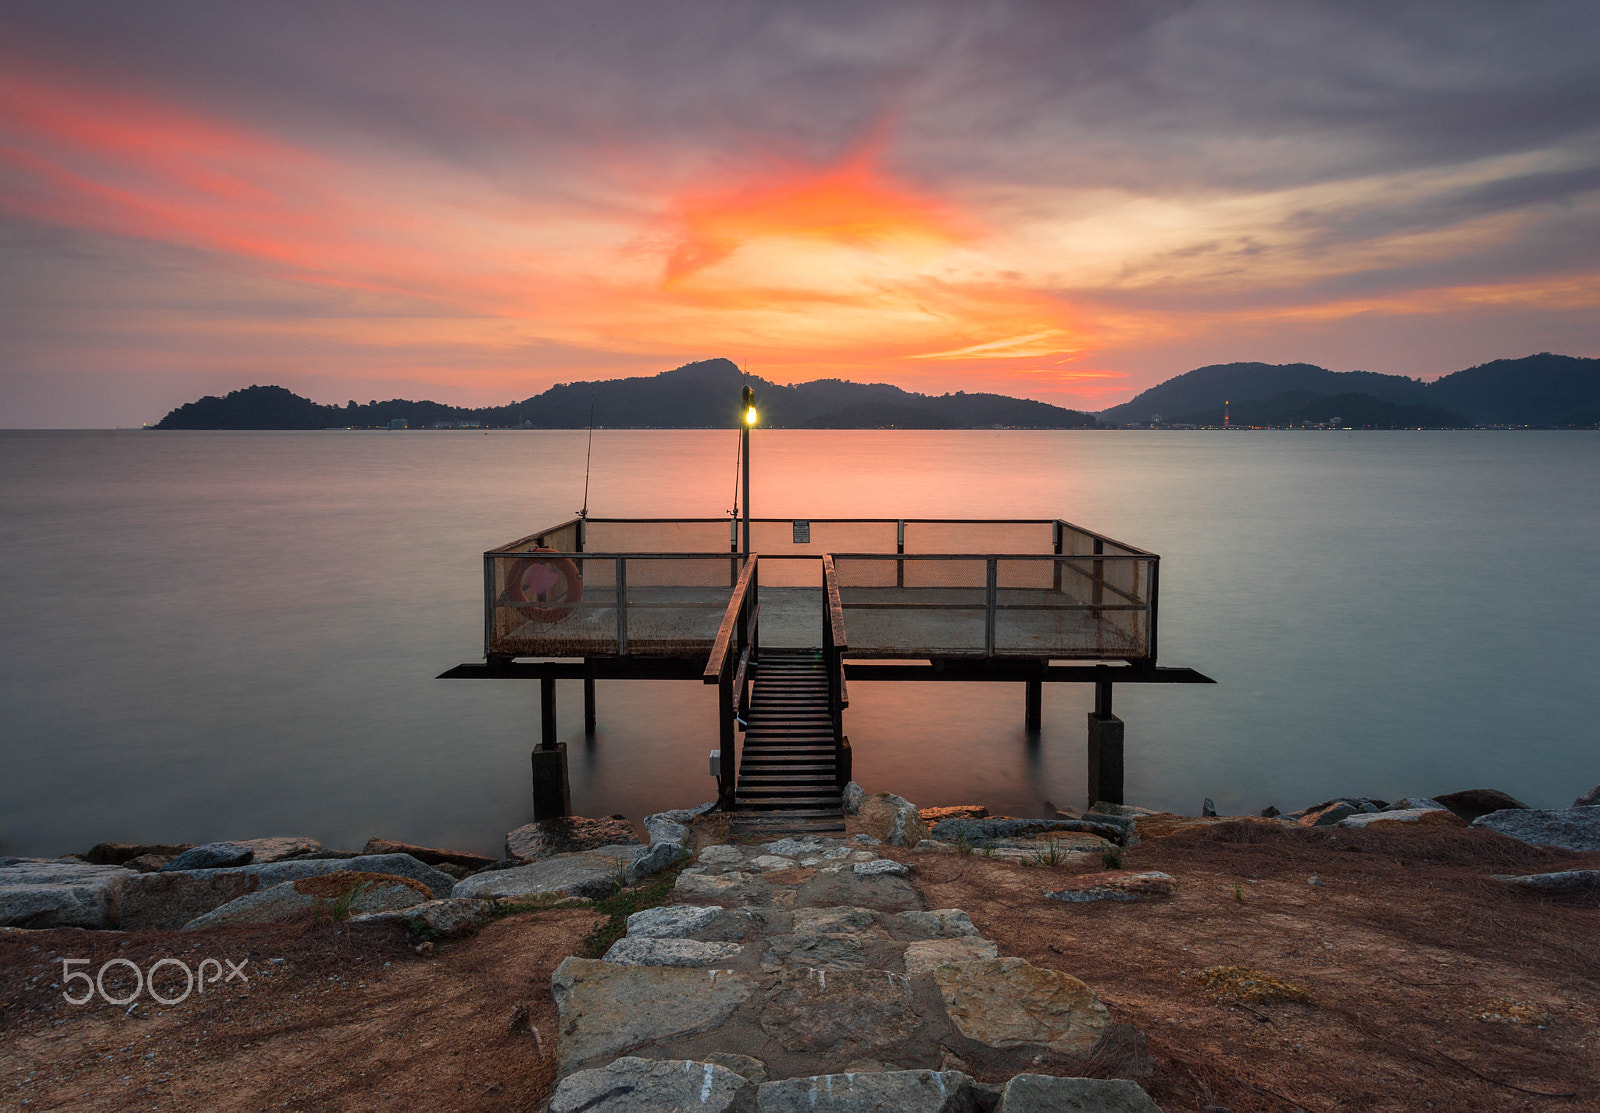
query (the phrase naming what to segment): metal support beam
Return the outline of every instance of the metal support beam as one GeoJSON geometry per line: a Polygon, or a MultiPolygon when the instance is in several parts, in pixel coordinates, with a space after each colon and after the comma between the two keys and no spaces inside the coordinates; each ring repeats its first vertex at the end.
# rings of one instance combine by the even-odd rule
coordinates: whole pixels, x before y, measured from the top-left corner
{"type": "Polygon", "coordinates": [[[1042,682],[1037,680],[1030,680],[1025,682],[1025,731],[1030,734],[1039,734],[1042,729],[1042,682]]]}

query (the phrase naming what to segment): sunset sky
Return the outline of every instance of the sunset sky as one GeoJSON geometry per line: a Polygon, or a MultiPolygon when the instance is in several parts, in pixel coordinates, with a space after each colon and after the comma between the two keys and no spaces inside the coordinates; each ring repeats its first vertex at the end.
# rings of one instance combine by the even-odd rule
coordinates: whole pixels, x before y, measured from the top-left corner
{"type": "Polygon", "coordinates": [[[1600,357],[1600,4],[1581,2],[1013,2],[702,0],[466,3],[0,2],[0,426],[135,426],[201,394],[276,382],[324,403],[399,396],[475,405],[524,398],[558,382],[653,372],[719,355],[780,382],[839,376],[929,392],[991,390],[1096,411],[1196,365],[1237,360],[1302,361],[1430,378],[1483,361],[1544,351],[1600,357]]]}

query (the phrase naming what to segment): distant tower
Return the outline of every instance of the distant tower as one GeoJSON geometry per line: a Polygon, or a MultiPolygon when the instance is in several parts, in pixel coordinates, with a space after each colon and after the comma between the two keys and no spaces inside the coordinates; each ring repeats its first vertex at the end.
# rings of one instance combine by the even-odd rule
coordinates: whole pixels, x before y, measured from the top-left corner
{"type": "Polygon", "coordinates": [[[1229,400],[1225,400],[1225,406],[1224,425],[1225,429],[1229,427],[1230,420],[1229,415],[1229,400]]]}

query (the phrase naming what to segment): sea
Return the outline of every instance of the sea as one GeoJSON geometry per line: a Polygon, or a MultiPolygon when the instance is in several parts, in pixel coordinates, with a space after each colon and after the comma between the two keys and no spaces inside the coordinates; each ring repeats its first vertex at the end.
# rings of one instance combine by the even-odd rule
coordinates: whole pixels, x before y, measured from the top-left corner
{"type": "MultiPolygon", "coordinates": [[[[733,508],[736,431],[595,430],[577,431],[414,430],[295,432],[6,431],[0,443],[0,855],[59,855],[106,841],[166,843],[295,834],[358,850],[371,835],[498,854],[505,832],[530,820],[529,753],[539,730],[537,683],[435,679],[447,667],[482,658],[482,552],[571,517],[585,502],[594,517],[717,517],[733,508]]],[[[1298,809],[1344,793],[1391,799],[1488,785],[1538,807],[1564,807],[1600,780],[1600,436],[1588,431],[757,431],[752,435],[752,511],[756,517],[1060,517],[1161,554],[1160,663],[1199,669],[1215,686],[1121,686],[1115,710],[1126,721],[1128,802],[1196,814],[1208,796],[1224,815],[1298,809]]],[[[998,814],[1034,816],[1085,803],[1087,685],[1045,685],[1043,734],[1025,733],[1021,685],[852,683],[846,720],[858,781],[869,791],[892,790],[923,806],[981,802],[998,814]]],[[[579,681],[557,686],[576,814],[632,818],[713,798],[706,753],[717,743],[713,690],[692,682],[600,681],[597,734],[585,738],[579,681]]]]}

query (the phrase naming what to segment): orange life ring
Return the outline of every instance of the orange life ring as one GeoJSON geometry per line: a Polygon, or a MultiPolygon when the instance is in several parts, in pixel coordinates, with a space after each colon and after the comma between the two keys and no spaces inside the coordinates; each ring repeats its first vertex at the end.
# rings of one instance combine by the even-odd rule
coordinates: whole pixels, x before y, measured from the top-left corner
{"type": "MultiPolygon", "coordinates": [[[[530,620],[542,623],[555,623],[567,618],[581,601],[583,588],[581,576],[573,560],[557,555],[520,558],[512,564],[507,576],[506,595],[508,604],[530,620]]],[[[530,551],[536,554],[556,554],[556,550],[540,548],[530,551]]]]}

